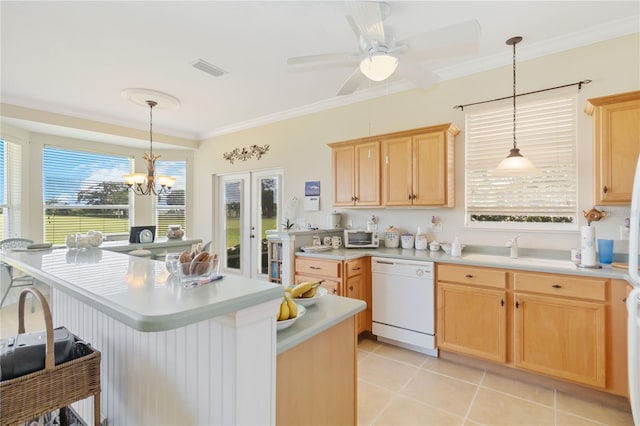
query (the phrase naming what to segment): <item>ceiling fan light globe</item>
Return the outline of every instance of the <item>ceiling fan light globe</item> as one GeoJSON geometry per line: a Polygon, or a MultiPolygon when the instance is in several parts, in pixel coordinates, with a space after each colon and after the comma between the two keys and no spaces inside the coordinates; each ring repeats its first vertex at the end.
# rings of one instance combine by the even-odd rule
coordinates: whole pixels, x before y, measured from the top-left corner
{"type": "Polygon", "coordinates": [[[390,77],[395,71],[398,65],[398,61],[396,57],[386,54],[380,54],[376,55],[371,55],[363,59],[360,63],[360,70],[366,77],[373,81],[382,81],[390,77]]]}

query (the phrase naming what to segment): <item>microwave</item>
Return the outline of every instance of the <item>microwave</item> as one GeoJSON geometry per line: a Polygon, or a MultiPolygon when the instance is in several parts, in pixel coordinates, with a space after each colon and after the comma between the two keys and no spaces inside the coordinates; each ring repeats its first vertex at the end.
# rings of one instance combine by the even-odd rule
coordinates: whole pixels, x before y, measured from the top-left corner
{"type": "Polygon", "coordinates": [[[379,238],[377,232],[373,231],[362,230],[356,229],[345,229],[344,232],[344,244],[345,248],[379,248],[379,238]]]}

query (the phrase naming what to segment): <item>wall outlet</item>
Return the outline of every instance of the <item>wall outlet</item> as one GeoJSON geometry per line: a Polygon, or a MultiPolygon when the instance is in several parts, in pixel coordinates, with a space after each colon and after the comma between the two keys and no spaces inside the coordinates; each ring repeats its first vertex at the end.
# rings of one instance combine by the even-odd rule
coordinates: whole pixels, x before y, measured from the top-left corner
{"type": "Polygon", "coordinates": [[[442,223],[431,224],[431,231],[435,233],[440,233],[443,231],[443,227],[442,223]]]}
{"type": "Polygon", "coordinates": [[[630,229],[622,225],[620,225],[619,228],[620,236],[620,240],[627,240],[629,239],[630,229]]]}

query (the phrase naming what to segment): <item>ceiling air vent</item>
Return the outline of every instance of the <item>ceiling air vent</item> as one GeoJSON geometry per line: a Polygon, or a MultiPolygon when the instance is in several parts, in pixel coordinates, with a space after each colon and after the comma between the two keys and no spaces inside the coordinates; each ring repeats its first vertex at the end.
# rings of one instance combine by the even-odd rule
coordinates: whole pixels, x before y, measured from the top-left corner
{"type": "Polygon", "coordinates": [[[220,77],[228,72],[207,62],[201,59],[199,59],[193,63],[193,67],[200,70],[205,72],[215,77],[220,77]]]}

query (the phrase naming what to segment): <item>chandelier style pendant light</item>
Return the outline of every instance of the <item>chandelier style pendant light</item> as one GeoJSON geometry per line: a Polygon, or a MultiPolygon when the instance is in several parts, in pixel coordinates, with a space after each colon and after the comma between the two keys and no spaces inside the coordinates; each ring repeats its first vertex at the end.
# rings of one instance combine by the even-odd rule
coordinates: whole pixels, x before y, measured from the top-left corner
{"type": "Polygon", "coordinates": [[[125,175],[124,179],[128,189],[138,195],[161,195],[168,194],[171,190],[177,178],[169,176],[155,176],[155,164],[160,155],[153,155],[153,108],[159,104],[155,100],[147,100],[143,101],[149,106],[150,112],[150,132],[149,130],[150,148],[149,153],[144,153],[143,158],[146,162],[147,173],[136,173],[125,175]],[[156,179],[159,186],[159,188],[156,188],[156,179]]]}
{"type": "Polygon", "coordinates": [[[500,162],[497,168],[491,171],[492,175],[503,176],[525,176],[538,174],[539,172],[531,162],[521,154],[516,141],[516,53],[516,44],[522,41],[522,37],[517,36],[511,38],[506,41],[507,45],[513,46],[513,145],[508,156],[500,162]]]}

